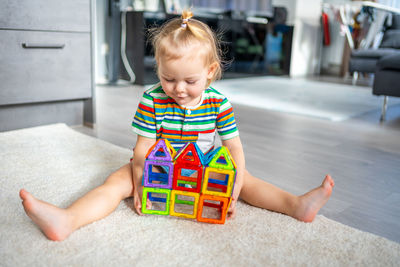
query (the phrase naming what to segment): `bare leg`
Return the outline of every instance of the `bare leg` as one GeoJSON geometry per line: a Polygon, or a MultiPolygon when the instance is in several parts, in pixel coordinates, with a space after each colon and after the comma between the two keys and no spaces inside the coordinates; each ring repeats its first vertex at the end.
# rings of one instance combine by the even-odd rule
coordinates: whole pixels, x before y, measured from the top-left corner
{"type": "Polygon", "coordinates": [[[333,180],[328,174],[325,178],[320,186],[301,196],[296,196],[262,180],[253,176],[246,170],[244,179],[244,183],[240,195],[243,200],[252,205],[273,211],[283,213],[302,221],[308,222],[312,222],[318,212],[325,204],[331,195],[334,184],[333,180]]]}
{"type": "Polygon", "coordinates": [[[75,201],[72,205],[65,209],[59,208],[53,205],[35,198],[23,188],[20,192],[22,203],[27,214],[39,227],[50,240],[59,241],[63,240],[69,236],[72,232],[83,226],[105,217],[117,208],[121,200],[126,198],[132,196],[133,192],[132,173],[131,164],[126,164],[108,177],[104,184],[94,189],[79,199],[75,201]]]}

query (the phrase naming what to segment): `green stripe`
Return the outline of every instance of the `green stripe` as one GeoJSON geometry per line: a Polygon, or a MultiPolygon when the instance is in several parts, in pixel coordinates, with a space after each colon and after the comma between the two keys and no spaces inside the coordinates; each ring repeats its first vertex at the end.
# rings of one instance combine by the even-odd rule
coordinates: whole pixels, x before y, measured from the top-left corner
{"type": "Polygon", "coordinates": [[[155,93],[164,93],[162,89],[162,87],[160,84],[159,86],[152,89],[151,88],[147,90],[149,91],[145,92],[148,94],[155,93]]]}
{"type": "Polygon", "coordinates": [[[210,85],[209,89],[208,89],[205,91],[212,92],[221,96],[222,96],[224,95],[212,87],[210,85]]]}
{"type": "Polygon", "coordinates": [[[192,125],[198,125],[209,124],[215,122],[215,120],[205,120],[203,121],[199,121],[187,122],[187,124],[192,125]]]}
{"type": "Polygon", "coordinates": [[[188,184],[193,186],[197,186],[197,182],[193,182],[184,180],[178,180],[178,182],[177,180],[178,184],[188,184]]]}
{"type": "MultiPolygon", "coordinates": [[[[154,108],[154,106],[152,104],[146,103],[142,101],[140,103],[145,106],[149,107],[150,108],[154,108]]],[[[144,110],[139,108],[138,108],[138,110],[144,110]]],[[[150,111],[146,111],[144,112],[148,112],[150,111]]]]}
{"type": "MultiPolygon", "coordinates": [[[[186,125],[200,125],[211,124],[216,121],[214,120],[207,120],[203,121],[198,121],[190,122],[186,121],[185,124],[186,125]]],[[[182,125],[183,121],[173,120],[167,119],[162,120],[167,123],[179,125],[182,125]]]]}
{"type": "Polygon", "coordinates": [[[139,129],[139,130],[154,134],[157,132],[154,130],[150,130],[141,126],[137,124],[132,123],[132,126],[139,129]]]}
{"type": "Polygon", "coordinates": [[[233,133],[237,131],[237,130],[238,129],[234,128],[231,130],[227,131],[219,132],[220,135],[225,135],[233,133]]]}
{"type": "Polygon", "coordinates": [[[194,205],[194,201],[183,200],[179,200],[178,197],[179,196],[176,196],[175,203],[177,204],[181,204],[192,205],[192,206],[194,205]]]}
{"type": "Polygon", "coordinates": [[[174,120],[164,119],[165,122],[173,124],[182,124],[182,121],[174,120]]]}
{"type": "Polygon", "coordinates": [[[153,97],[148,94],[144,93],[146,94],[143,94],[143,98],[145,98],[151,101],[152,101],[153,97]]]}

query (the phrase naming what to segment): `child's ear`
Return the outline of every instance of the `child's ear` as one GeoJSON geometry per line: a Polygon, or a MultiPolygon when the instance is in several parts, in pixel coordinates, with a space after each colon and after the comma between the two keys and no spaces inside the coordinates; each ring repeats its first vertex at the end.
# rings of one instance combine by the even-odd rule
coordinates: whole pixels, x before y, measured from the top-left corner
{"type": "Polygon", "coordinates": [[[216,62],[213,63],[209,66],[207,75],[207,79],[211,79],[213,78],[216,71],[218,67],[218,63],[216,62]]]}

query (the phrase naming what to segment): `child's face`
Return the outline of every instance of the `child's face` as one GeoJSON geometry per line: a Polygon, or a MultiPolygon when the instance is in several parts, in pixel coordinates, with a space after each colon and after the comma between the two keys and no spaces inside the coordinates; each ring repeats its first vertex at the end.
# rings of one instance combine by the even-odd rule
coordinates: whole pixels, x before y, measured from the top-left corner
{"type": "Polygon", "coordinates": [[[215,64],[217,63],[206,66],[204,60],[203,53],[197,53],[195,54],[191,51],[184,56],[178,59],[171,59],[167,60],[161,56],[158,62],[158,73],[162,87],[165,93],[176,101],[179,105],[188,106],[195,106],[200,102],[202,93],[206,88],[208,80],[212,78],[216,68],[215,64]]]}

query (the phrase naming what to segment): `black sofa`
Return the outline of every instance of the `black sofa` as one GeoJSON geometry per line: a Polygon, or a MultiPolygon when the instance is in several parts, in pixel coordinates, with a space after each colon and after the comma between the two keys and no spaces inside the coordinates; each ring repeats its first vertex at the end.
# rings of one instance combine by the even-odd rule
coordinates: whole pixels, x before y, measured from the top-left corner
{"type": "Polygon", "coordinates": [[[380,58],[384,57],[398,53],[400,54],[400,14],[390,16],[390,22],[386,21],[387,26],[383,36],[382,41],[378,49],[358,49],[351,52],[349,63],[349,71],[353,76],[353,84],[356,82],[359,72],[364,73],[374,73],[376,69],[377,63],[380,58]]]}
{"type": "Polygon", "coordinates": [[[387,107],[388,96],[400,97],[400,53],[386,56],[379,59],[376,65],[375,75],[374,79],[373,88],[373,95],[384,95],[384,101],[380,120],[384,121],[385,119],[387,107]]]}

